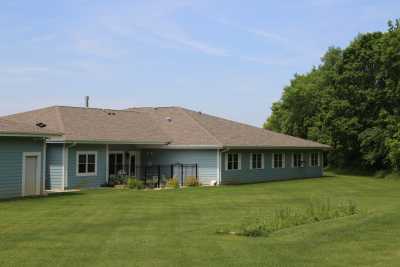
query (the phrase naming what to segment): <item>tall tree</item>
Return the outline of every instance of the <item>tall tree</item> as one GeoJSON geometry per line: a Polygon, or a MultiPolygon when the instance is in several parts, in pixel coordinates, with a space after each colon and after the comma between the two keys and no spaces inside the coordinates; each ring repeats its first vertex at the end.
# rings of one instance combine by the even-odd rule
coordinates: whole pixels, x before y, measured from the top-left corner
{"type": "Polygon", "coordinates": [[[334,48],[329,48],[318,67],[314,67],[310,72],[303,75],[296,74],[289,86],[285,87],[281,99],[272,106],[272,114],[263,127],[280,132],[329,144],[333,147],[330,159],[333,165],[343,167],[360,167],[373,169],[392,168],[400,168],[400,19],[394,22],[390,21],[388,31],[363,34],[358,35],[346,49],[334,48]]]}

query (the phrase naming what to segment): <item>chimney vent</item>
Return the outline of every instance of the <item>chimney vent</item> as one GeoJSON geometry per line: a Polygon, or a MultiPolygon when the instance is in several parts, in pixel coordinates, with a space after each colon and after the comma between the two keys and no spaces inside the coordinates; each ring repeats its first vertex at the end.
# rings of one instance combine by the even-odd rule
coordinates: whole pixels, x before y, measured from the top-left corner
{"type": "Polygon", "coordinates": [[[85,99],[85,107],[88,108],[89,108],[89,96],[86,96],[85,99]]]}

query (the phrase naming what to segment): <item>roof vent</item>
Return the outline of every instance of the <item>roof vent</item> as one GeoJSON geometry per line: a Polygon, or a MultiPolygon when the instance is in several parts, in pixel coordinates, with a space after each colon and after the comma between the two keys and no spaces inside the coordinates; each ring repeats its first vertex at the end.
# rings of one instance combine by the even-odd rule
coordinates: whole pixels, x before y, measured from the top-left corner
{"type": "Polygon", "coordinates": [[[172,118],[171,117],[167,117],[165,118],[168,122],[172,122],[172,118]]]}
{"type": "Polygon", "coordinates": [[[45,123],[41,122],[37,123],[36,122],[36,126],[40,128],[45,128],[47,125],[45,123]]]}
{"type": "Polygon", "coordinates": [[[88,108],[89,108],[89,96],[85,96],[85,107],[88,108]]]}

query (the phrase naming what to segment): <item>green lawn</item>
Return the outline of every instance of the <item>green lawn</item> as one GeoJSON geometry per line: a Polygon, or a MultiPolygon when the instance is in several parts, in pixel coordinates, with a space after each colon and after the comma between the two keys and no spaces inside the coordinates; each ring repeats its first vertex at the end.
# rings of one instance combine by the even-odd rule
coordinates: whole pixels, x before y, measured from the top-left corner
{"type": "Polygon", "coordinates": [[[73,194],[31,199],[26,199],[0,202],[0,266],[218,266],[398,266],[400,262],[400,180],[386,180],[363,177],[338,176],[312,179],[239,186],[225,186],[217,188],[196,188],[180,190],[146,191],[116,190],[107,189],[89,190],[73,194]],[[281,230],[268,237],[251,238],[231,235],[218,235],[214,232],[221,227],[235,227],[258,215],[270,213],[280,206],[300,208],[306,204],[310,197],[328,197],[333,201],[353,199],[364,212],[360,214],[281,230]]]}

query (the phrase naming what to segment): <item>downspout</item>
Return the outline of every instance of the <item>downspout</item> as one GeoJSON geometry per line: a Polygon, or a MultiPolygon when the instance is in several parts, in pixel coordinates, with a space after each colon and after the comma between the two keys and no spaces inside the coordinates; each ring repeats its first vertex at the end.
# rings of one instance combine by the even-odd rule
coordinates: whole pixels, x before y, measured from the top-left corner
{"type": "Polygon", "coordinates": [[[108,185],[109,181],[109,144],[106,144],[106,182],[108,185]]]}
{"type": "Polygon", "coordinates": [[[47,157],[46,159],[47,153],[47,142],[46,142],[48,138],[46,137],[44,137],[43,140],[43,145],[42,168],[42,190],[41,194],[43,194],[45,193],[46,185],[47,167],[47,157]]]}

